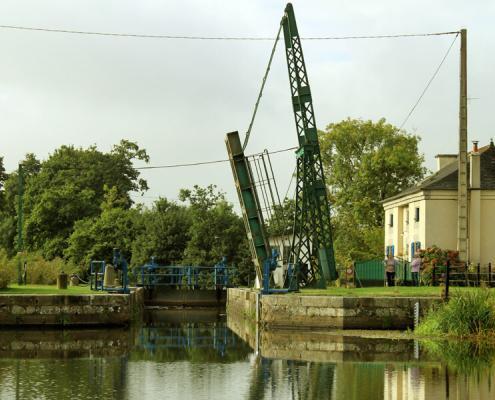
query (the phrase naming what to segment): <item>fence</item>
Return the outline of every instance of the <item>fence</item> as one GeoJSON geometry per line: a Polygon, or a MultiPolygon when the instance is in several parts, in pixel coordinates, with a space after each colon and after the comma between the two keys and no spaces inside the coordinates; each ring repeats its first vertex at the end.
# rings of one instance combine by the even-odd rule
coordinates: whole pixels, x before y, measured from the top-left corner
{"type": "Polygon", "coordinates": [[[483,265],[479,264],[452,264],[448,263],[447,265],[433,265],[430,272],[422,274],[422,277],[425,282],[435,286],[447,283],[452,286],[478,287],[483,286],[490,287],[495,286],[495,278],[493,275],[492,264],[490,263],[483,265]]]}
{"type": "MultiPolygon", "coordinates": [[[[363,285],[369,285],[373,284],[384,283],[386,279],[385,274],[384,259],[374,259],[376,260],[363,261],[354,263],[354,271],[355,283],[363,285]]],[[[397,284],[407,284],[412,281],[409,261],[399,258],[395,258],[396,262],[395,270],[396,274],[395,277],[397,284]]]]}
{"type": "Polygon", "coordinates": [[[155,264],[148,264],[139,268],[138,282],[142,287],[150,288],[160,286],[166,286],[181,289],[219,289],[231,286],[235,283],[237,273],[236,269],[218,264],[213,267],[191,266],[159,266],[155,264]]]}
{"type": "MultiPolygon", "coordinates": [[[[445,265],[434,265],[423,268],[419,276],[421,284],[435,286],[446,283],[447,277],[451,286],[465,286],[478,287],[482,286],[495,287],[495,272],[491,263],[483,264],[449,264],[449,268],[445,265]]],[[[384,261],[380,259],[358,262],[354,262],[354,275],[355,283],[362,286],[368,285],[368,286],[380,284],[385,282],[385,270],[384,261]]],[[[407,260],[396,258],[395,279],[397,285],[408,285],[412,284],[412,278],[410,264],[407,260]]]]}

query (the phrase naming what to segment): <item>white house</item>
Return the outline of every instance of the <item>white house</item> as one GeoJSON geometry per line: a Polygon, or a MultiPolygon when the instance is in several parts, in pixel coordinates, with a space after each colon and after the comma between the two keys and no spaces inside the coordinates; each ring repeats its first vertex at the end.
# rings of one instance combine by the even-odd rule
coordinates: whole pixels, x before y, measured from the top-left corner
{"type": "MultiPolygon", "coordinates": [[[[442,154],[437,156],[437,171],[419,184],[383,201],[385,213],[385,253],[410,259],[417,249],[430,247],[434,245],[444,249],[457,249],[457,232],[458,164],[456,155],[442,154]]],[[[468,158],[469,191],[468,196],[468,262],[484,264],[494,261],[495,255],[495,147],[492,140],[489,145],[479,149],[476,143],[468,158]]]]}

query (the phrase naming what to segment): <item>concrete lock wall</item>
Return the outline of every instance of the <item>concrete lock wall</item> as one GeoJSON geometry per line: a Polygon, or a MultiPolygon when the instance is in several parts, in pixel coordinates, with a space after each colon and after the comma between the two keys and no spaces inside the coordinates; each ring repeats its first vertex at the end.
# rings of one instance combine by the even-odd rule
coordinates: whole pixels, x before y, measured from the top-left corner
{"type": "Polygon", "coordinates": [[[142,311],[144,300],[142,289],[138,288],[130,294],[106,294],[84,295],[0,295],[0,326],[43,325],[74,326],[105,325],[127,325],[142,311]]]}
{"type": "MultiPolygon", "coordinates": [[[[302,329],[325,328],[350,329],[405,329],[414,325],[414,311],[415,303],[419,303],[420,309],[420,315],[442,300],[438,298],[412,298],[382,297],[368,298],[360,297],[308,296],[297,294],[287,294],[285,295],[272,295],[262,296],[259,300],[258,321],[267,328],[281,328],[302,329]]],[[[256,292],[248,289],[228,289],[227,311],[252,318],[256,316],[256,292]]]]}

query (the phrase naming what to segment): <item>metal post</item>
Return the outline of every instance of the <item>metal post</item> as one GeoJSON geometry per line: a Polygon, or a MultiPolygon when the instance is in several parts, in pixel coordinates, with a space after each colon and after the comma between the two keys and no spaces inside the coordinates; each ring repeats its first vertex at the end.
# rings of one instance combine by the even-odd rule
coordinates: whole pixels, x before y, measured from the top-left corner
{"type": "Polygon", "coordinates": [[[481,275],[480,277],[481,273],[480,268],[480,263],[478,263],[477,266],[477,286],[480,287],[481,275]]]}
{"type": "Polygon", "coordinates": [[[24,248],[23,243],[23,207],[24,185],[24,175],[22,163],[18,165],[18,199],[17,222],[18,226],[17,227],[18,232],[17,245],[18,256],[17,271],[17,282],[20,286],[23,282],[22,281],[21,267],[22,263],[22,256],[24,248]]]}
{"type": "Polygon", "coordinates": [[[436,286],[436,265],[437,264],[433,263],[432,276],[432,286],[436,286]]]}
{"type": "Polygon", "coordinates": [[[459,252],[459,257],[462,262],[468,260],[467,235],[468,220],[467,209],[468,182],[467,177],[467,33],[466,29],[461,29],[461,36],[460,61],[460,92],[459,115],[459,146],[458,169],[458,215],[457,238],[457,249],[459,252]]]}
{"type": "Polygon", "coordinates": [[[492,273],[491,262],[489,262],[488,265],[488,287],[491,287],[491,277],[492,273]]]}
{"type": "Polygon", "coordinates": [[[446,266],[446,274],[445,285],[444,300],[448,301],[449,297],[450,278],[450,260],[448,260],[446,266]]]}
{"type": "Polygon", "coordinates": [[[467,287],[469,283],[468,276],[468,264],[466,261],[465,266],[465,284],[467,287]]]}

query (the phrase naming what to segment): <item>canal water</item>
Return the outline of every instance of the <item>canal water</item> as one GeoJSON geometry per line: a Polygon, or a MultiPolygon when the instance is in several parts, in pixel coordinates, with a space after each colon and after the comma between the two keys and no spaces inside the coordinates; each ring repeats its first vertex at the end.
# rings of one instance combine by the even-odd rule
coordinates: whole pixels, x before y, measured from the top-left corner
{"type": "Polygon", "coordinates": [[[287,331],[275,333],[261,332],[246,321],[226,317],[216,310],[198,312],[161,310],[147,315],[144,325],[133,329],[46,331],[0,331],[0,399],[71,399],[195,399],[334,399],[338,400],[413,399],[495,399],[495,376],[492,363],[495,352],[493,348],[466,343],[429,342],[421,343],[409,340],[397,340],[378,337],[343,336],[330,332],[315,332],[287,331]]]}

